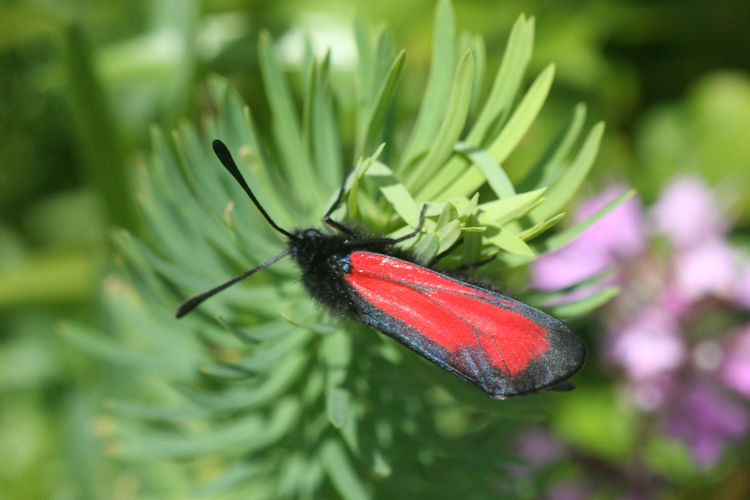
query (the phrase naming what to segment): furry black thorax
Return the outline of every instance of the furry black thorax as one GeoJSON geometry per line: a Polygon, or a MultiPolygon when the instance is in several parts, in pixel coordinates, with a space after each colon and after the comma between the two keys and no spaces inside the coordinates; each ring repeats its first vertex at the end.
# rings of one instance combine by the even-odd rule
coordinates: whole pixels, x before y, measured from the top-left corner
{"type": "Polygon", "coordinates": [[[349,235],[337,234],[324,234],[316,229],[303,229],[295,231],[288,242],[292,258],[296,261],[302,272],[301,277],[302,284],[312,297],[338,315],[351,316],[354,312],[350,288],[342,276],[347,270],[342,264],[353,251],[365,250],[386,255],[413,260],[410,256],[387,243],[383,243],[380,238],[375,238],[353,231],[349,235]]]}

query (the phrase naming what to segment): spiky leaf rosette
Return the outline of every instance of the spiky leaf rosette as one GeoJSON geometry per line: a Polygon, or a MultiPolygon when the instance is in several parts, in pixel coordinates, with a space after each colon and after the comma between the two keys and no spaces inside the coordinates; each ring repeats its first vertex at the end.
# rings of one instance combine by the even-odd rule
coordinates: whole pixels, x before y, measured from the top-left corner
{"type": "MultiPolygon", "coordinates": [[[[522,81],[532,50],[534,23],[522,15],[515,24],[488,97],[479,97],[485,64],[481,38],[456,36],[449,2],[440,1],[435,18],[432,66],[421,107],[403,148],[392,145],[396,125],[390,116],[404,64],[404,52],[393,56],[387,31],[372,41],[360,24],[355,31],[359,49],[351,158],[344,158],[338,101],[332,89],[329,59],[308,57],[300,112],[268,34],[261,35],[259,57],[272,126],[262,135],[239,97],[221,78],[211,80],[210,93],[219,113],[205,122],[203,134],[186,124],[169,140],[157,129],[153,134],[153,157],[141,178],[140,201],[151,235],[145,243],[121,231],[116,236],[128,280],[109,280],[107,302],[124,341],[111,344],[76,326],[67,327],[68,336],[78,345],[128,369],[141,392],[109,405],[115,415],[126,416],[108,436],[113,454],[133,460],[190,459],[197,494],[251,498],[326,498],[335,493],[346,498],[423,496],[431,498],[496,497],[502,477],[500,464],[514,458],[503,451],[516,419],[539,416],[539,398],[499,402],[420,359],[392,341],[360,325],[331,319],[302,291],[293,262],[284,260],[202,304],[195,312],[178,322],[172,316],[179,300],[210,287],[279,253],[286,243],[257,212],[208,150],[209,138],[225,140],[261,203],[282,228],[315,227],[352,164],[345,202],[334,215],[372,231],[398,236],[417,226],[421,204],[428,203],[427,220],[419,237],[410,242],[411,250],[425,262],[462,240],[443,262],[449,268],[496,256],[481,272],[490,276],[532,261],[539,252],[560,247],[623,200],[625,194],[585,222],[550,236],[563,208],[581,184],[593,163],[604,126],[596,124],[583,139],[585,107],[576,107],[571,120],[517,187],[501,167],[532,125],[550,89],[554,71],[550,65],[522,92],[522,81]]],[[[615,290],[606,289],[584,301],[565,305],[558,313],[578,316],[608,299],[615,290]]]]}

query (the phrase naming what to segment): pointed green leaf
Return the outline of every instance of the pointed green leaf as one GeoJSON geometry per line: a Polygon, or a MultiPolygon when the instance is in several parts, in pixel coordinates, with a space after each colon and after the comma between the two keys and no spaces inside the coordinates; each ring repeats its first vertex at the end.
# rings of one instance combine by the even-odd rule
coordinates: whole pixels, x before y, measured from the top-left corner
{"type": "Polygon", "coordinates": [[[575,159],[568,169],[548,191],[545,202],[530,213],[530,217],[536,222],[551,217],[568,203],[580,186],[588,173],[595,159],[604,129],[603,123],[599,123],[593,127],[575,159]]]}
{"type": "Polygon", "coordinates": [[[444,121],[451,91],[451,85],[455,68],[455,31],[453,11],[450,0],[438,0],[434,15],[432,53],[430,64],[430,71],[417,118],[408,142],[403,151],[400,163],[396,171],[401,172],[415,157],[419,152],[427,150],[436,143],[435,137],[444,121]]]}
{"type": "Polygon", "coordinates": [[[487,133],[491,126],[503,112],[507,112],[520,86],[522,79],[531,56],[534,34],[534,18],[527,19],[522,14],[514,25],[508,40],[501,65],[496,76],[489,96],[479,116],[467,137],[466,142],[482,146],[488,143],[493,137],[487,137],[487,133]]]}
{"type": "Polygon", "coordinates": [[[478,208],[481,211],[479,215],[479,224],[491,224],[514,219],[520,216],[541,199],[547,188],[543,188],[538,190],[517,194],[510,197],[481,204],[478,208]]]}
{"type": "Polygon", "coordinates": [[[570,318],[586,314],[605,304],[620,293],[621,289],[617,286],[610,286],[586,298],[581,300],[560,305],[546,308],[549,312],[555,316],[563,318],[570,318]]]}
{"type": "Polygon", "coordinates": [[[347,453],[339,440],[330,438],[320,446],[320,457],[327,474],[331,480],[336,490],[341,497],[348,500],[366,500],[370,498],[362,481],[358,476],[351,462],[352,460],[347,453]]]}
{"type": "Polygon", "coordinates": [[[487,238],[488,242],[513,254],[517,254],[522,256],[531,257],[535,255],[534,251],[517,235],[502,226],[498,233],[487,238]]]}
{"type": "Polygon", "coordinates": [[[501,199],[513,196],[515,192],[513,185],[503,168],[493,159],[487,151],[483,150],[464,142],[459,142],[455,144],[455,150],[463,156],[470,160],[473,164],[477,166],[486,180],[497,196],[501,199]]]}
{"type": "Polygon", "coordinates": [[[405,51],[402,50],[393,62],[379,90],[373,106],[371,107],[366,120],[362,129],[358,134],[358,140],[355,149],[355,157],[371,154],[382,141],[382,130],[386,116],[394,98],[396,87],[402,71],[405,60],[405,51]]]}
{"type": "Polygon", "coordinates": [[[454,145],[458,140],[463,130],[471,101],[474,73],[474,60],[471,51],[465,53],[460,62],[456,71],[446,113],[432,145],[426,157],[409,173],[407,183],[412,189],[417,190],[427,182],[444,164],[452,154],[454,145]]]}
{"type": "Polygon", "coordinates": [[[393,207],[396,212],[409,226],[414,227],[418,226],[420,209],[405,186],[399,182],[394,176],[392,171],[385,165],[379,162],[374,162],[367,172],[367,176],[374,181],[384,196],[393,207]]]}
{"type": "Polygon", "coordinates": [[[563,128],[558,137],[549,147],[543,156],[530,171],[518,187],[522,190],[529,190],[549,186],[562,175],[565,159],[581,133],[586,116],[586,106],[580,102],[574,109],[573,115],[569,124],[563,128]]]}

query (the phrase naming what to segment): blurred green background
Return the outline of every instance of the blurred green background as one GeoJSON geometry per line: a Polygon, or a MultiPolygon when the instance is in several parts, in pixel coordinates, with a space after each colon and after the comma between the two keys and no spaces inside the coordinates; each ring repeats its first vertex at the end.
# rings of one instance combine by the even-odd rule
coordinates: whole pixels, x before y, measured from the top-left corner
{"type": "MultiPolygon", "coordinates": [[[[419,105],[429,66],[434,5],[432,1],[395,2],[187,0],[137,0],[129,2],[49,0],[0,2],[0,357],[0,444],[5,464],[0,470],[0,498],[137,498],[141,475],[131,467],[102,461],[103,445],[94,437],[98,427],[110,425],[99,416],[102,394],[113,382],[128,386],[121,374],[70,347],[57,333],[60,320],[70,319],[105,329],[108,321],[101,305],[102,278],[114,267],[108,234],[118,225],[139,234],[142,225],[135,211],[133,179],[148,157],[151,125],[156,124],[168,129],[214,112],[207,97],[207,77],[214,72],[227,77],[250,106],[261,129],[269,123],[256,56],[259,30],[271,31],[290,67],[301,59],[301,39],[309,33],[320,47],[332,45],[334,68],[346,73],[356,63],[351,28],[355,16],[374,26],[384,23],[392,29],[395,47],[405,47],[408,56],[395,119],[411,121],[419,105]]],[[[556,80],[531,138],[523,142],[515,161],[521,163],[538,153],[532,138],[551,136],[577,102],[587,102],[591,120],[606,120],[607,132],[586,195],[611,182],[634,185],[649,205],[672,177],[685,172],[698,174],[733,202],[725,206],[735,227],[731,237],[741,246],[747,244],[750,221],[750,37],[750,4],[745,0],[703,1],[600,1],[542,2],[463,0],[454,4],[457,26],[482,34],[486,41],[489,74],[498,66],[511,26],[521,12],[536,18],[535,48],[529,74],[534,75],[551,62],[556,64],[556,80]]],[[[709,489],[735,499],[750,491],[749,458],[740,452],[729,467],[689,472],[701,476],[697,491],[683,478],[667,489],[669,495],[702,495],[709,489]]],[[[605,407],[598,428],[588,434],[609,440],[605,407]]],[[[566,408],[574,420],[576,408],[566,408]]]]}

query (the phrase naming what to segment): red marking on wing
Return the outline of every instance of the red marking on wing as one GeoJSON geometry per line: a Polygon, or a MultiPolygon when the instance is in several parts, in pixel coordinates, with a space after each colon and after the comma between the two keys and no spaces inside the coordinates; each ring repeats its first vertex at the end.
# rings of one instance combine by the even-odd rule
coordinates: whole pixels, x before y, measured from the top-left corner
{"type": "Polygon", "coordinates": [[[512,376],[524,369],[530,362],[549,349],[545,329],[520,313],[513,310],[517,303],[477,289],[439,274],[429,269],[393,257],[367,252],[353,252],[350,256],[351,272],[345,275],[347,282],[366,300],[385,313],[413,327],[432,341],[453,352],[463,347],[475,346],[485,353],[494,366],[512,376]]]}

